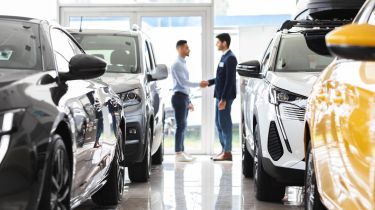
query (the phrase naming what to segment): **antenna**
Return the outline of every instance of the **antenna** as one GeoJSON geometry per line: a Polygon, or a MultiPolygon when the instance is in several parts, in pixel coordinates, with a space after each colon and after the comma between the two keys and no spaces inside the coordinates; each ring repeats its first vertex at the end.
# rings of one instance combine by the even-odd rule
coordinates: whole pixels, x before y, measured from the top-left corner
{"type": "Polygon", "coordinates": [[[81,16],[80,23],[79,33],[80,32],[82,32],[82,26],[83,16],[81,16]]]}

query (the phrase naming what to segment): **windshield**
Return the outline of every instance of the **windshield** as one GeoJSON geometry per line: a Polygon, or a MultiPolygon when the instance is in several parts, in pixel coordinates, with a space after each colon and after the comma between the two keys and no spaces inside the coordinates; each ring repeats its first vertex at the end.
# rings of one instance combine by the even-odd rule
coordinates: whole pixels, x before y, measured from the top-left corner
{"type": "Polygon", "coordinates": [[[291,34],[287,36],[284,36],[281,42],[278,53],[277,57],[276,66],[275,70],[281,72],[317,72],[321,71],[328,65],[332,62],[333,58],[331,55],[323,56],[325,55],[320,55],[309,49],[303,34],[291,34]]]}
{"type": "Polygon", "coordinates": [[[11,69],[25,69],[32,70],[41,69],[41,56],[39,40],[38,25],[33,23],[29,23],[20,21],[6,20],[0,20],[0,68],[11,69]]]}
{"type": "Polygon", "coordinates": [[[73,34],[73,35],[84,49],[87,54],[93,55],[103,59],[107,62],[108,72],[131,73],[140,73],[140,70],[137,53],[138,49],[136,38],[132,36],[118,35],[109,35],[87,34],[73,34]]]}

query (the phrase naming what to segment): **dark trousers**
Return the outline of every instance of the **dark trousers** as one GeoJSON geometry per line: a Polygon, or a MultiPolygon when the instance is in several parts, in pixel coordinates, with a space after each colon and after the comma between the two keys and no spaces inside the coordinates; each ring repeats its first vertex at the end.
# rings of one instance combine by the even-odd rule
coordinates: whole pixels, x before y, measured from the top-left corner
{"type": "Polygon", "coordinates": [[[234,100],[227,100],[226,103],[226,108],[223,110],[219,110],[218,107],[219,101],[220,100],[216,99],[215,110],[215,122],[218,134],[220,141],[222,147],[225,152],[231,152],[232,148],[232,125],[231,112],[231,108],[233,101],[234,100]]]}
{"type": "Polygon", "coordinates": [[[185,133],[187,125],[188,108],[189,102],[189,97],[186,95],[179,93],[175,93],[172,97],[172,104],[174,109],[175,115],[176,124],[175,141],[175,152],[183,152],[184,150],[184,141],[185,133]]]}

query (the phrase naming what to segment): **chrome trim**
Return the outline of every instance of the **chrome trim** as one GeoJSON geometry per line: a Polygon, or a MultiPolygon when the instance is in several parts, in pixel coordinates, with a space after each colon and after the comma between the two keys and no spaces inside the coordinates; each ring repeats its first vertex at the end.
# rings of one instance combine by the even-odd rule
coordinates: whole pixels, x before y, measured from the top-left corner
{"type": "Polygon", "coordinates": [[[133,144],[137,144],[141,141],[139,140],[129,140],[125,141],[126,146],[127,145],[133,144]]]}
{"type": "MultiPolygon", "coordinates": [[[[9,112],[4,114],[2,125],[2,132],[9,132],[12,130],[13,124],[14,112],[9,112]]],[[[0,164],[8,151],[10,139],[10,135],[8,134],[9,135],[4,135],[1,137],[0,144],[0,164]]]]}
{"type": "Polygon", "coordinates": [[[279,105],[275,105],[276,116],[277,120],[278,123],[285,142],[287,149],[291,154],[292,152],[292,151],[288,140],[284,126],[282,122],[279,108],[279,105]]]}

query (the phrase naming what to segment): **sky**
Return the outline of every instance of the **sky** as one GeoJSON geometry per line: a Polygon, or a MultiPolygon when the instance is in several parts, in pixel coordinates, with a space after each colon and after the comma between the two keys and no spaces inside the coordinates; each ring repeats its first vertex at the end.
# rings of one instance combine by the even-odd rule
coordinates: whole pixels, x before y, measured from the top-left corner
{"type": "MultiPolygon", "coordinates": [[[[251,15],[274,14],[291,14],[294,12],[295,4],[296,0],[213,0],[217,3],[225,2],[223,6],[225,11],[226,15],[251,15]]],[[[45,19],[50,19],[55,20],[57,15],[57,0],[11,0],[6,3],[1,5],[0,10],[0,15],[10,15],[27,16],[45,19]]],[[[95,1],[108,2],[108,0],[62,0],[68,2],[86,2],[95,1]]],[[[120,0],[109,0],[115,2],[120,2],[120,0]]],[[[134,0],[123,0],[128,1],[134,2],[134,0]]],[[[147,1],[145,0],[138,0],[141,1],[147,1]]],[[[217,8],[218,5],[214,7],[217,8]]]]}

